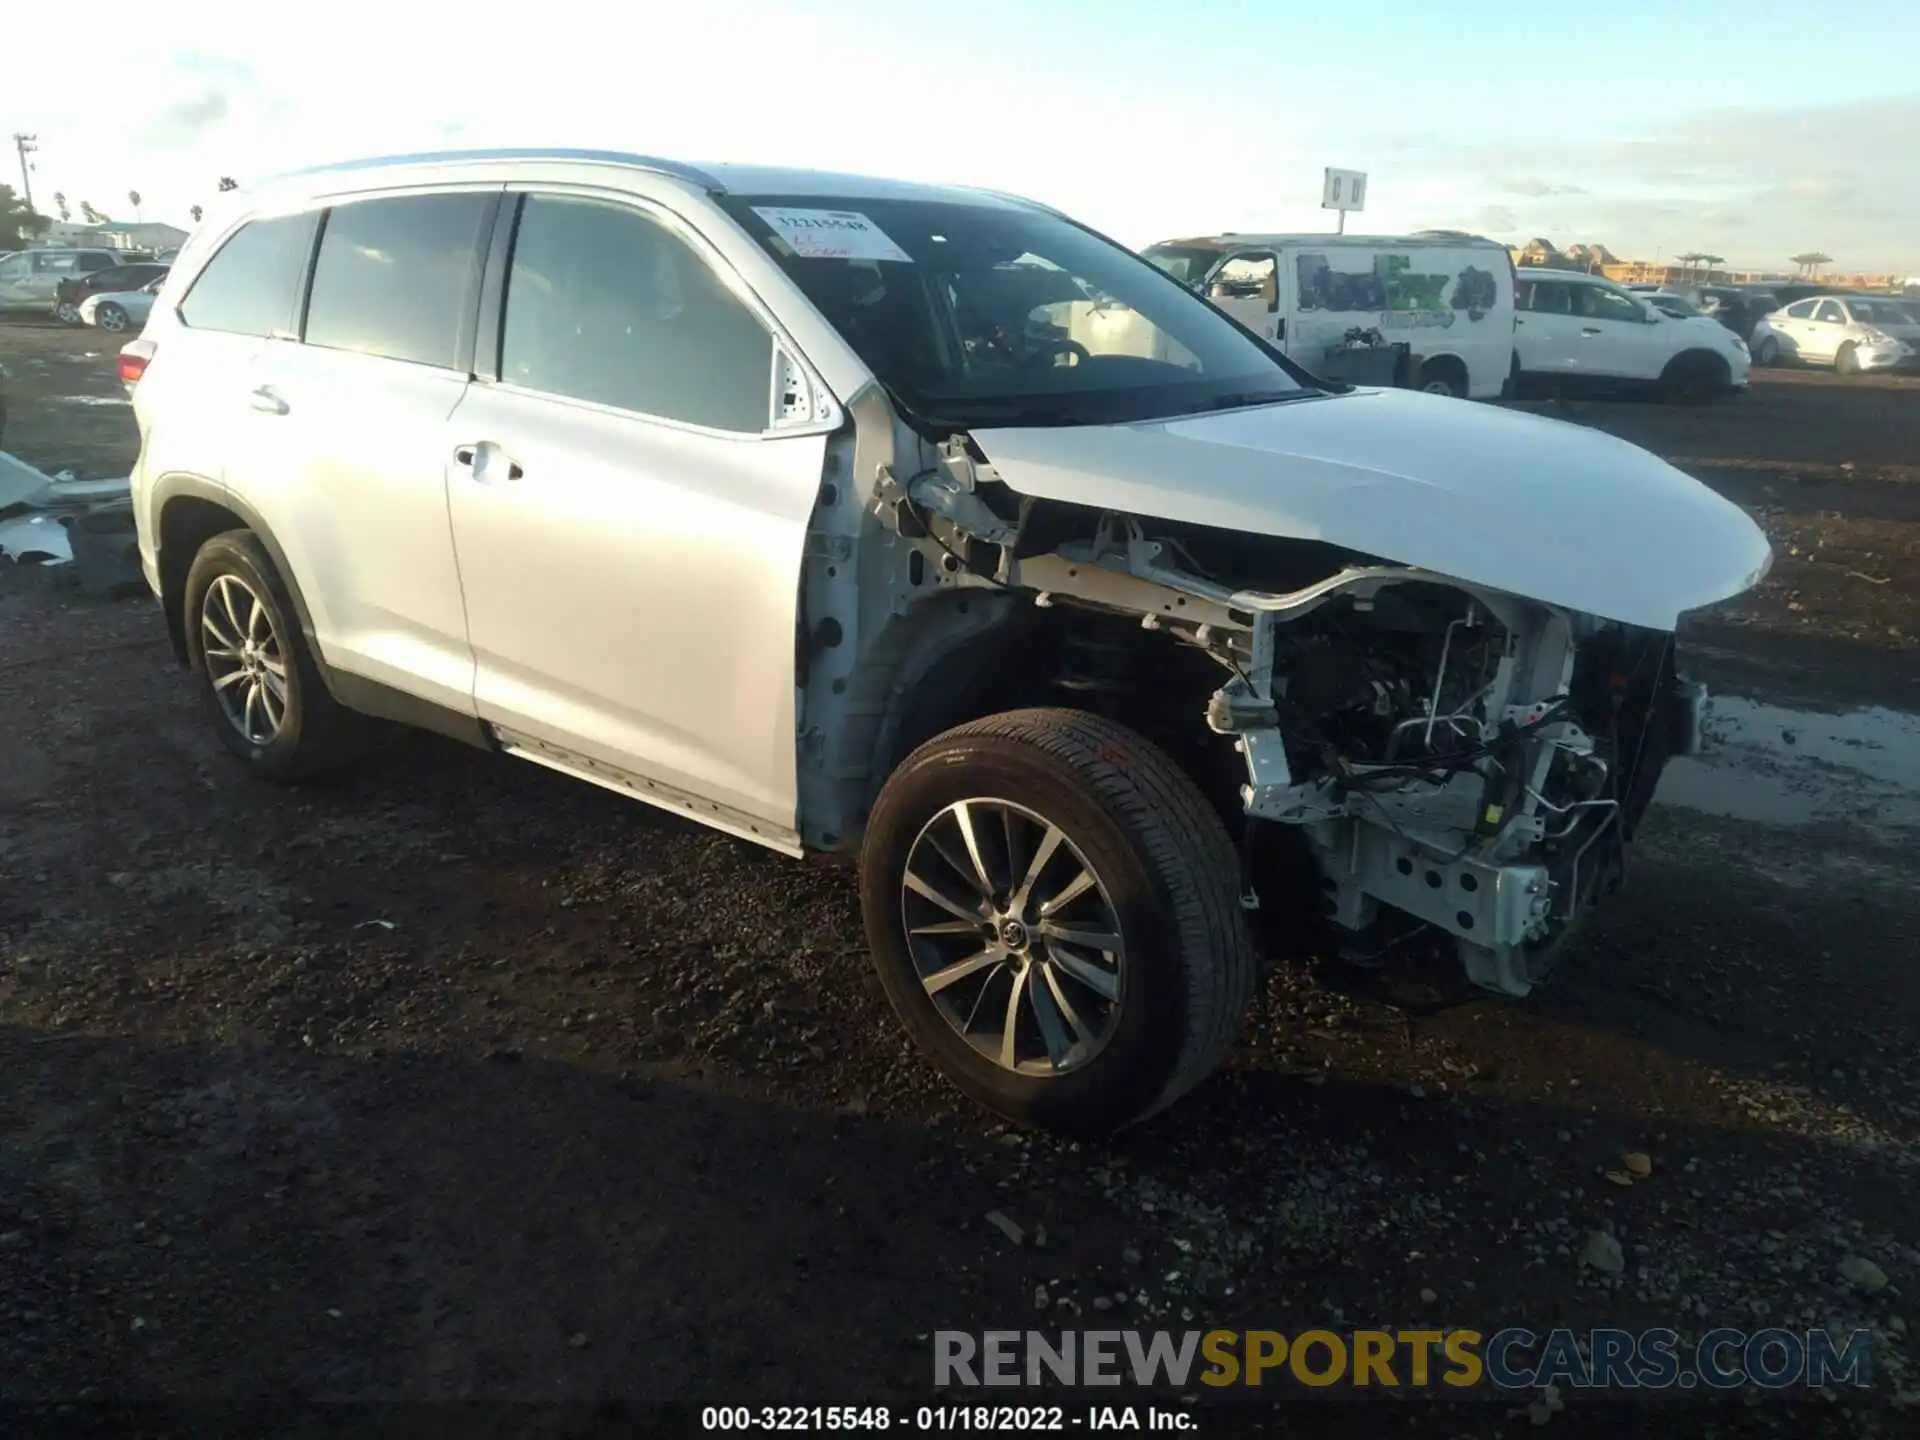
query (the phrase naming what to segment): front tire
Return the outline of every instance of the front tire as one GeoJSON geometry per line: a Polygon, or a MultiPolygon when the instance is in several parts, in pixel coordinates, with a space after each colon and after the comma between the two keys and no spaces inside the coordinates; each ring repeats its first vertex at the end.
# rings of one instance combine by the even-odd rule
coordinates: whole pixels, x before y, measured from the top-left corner
{"type": "Polygon", "coordinates": [[[63,301],[57,304],[55,314],[57,319],[64,325],[75,326],[81,323],[78,307],[71,302],[63,301]]]}
{"type": "Polygon", "coordinates": [[[1837,374],[1844,377],[1851,377],[1860,374],[1862,369],[1855,347],[1849,343],[1841,347],[1836,355],[1834,368],[1837,374]]]}
{"type": "Polygon", "coordinates": [[[125,309],[115,303],[107,303],[98,307],[95,318],[96,324],[100,329],[113,333],[118,333],[128,329],[130,317],[125,309]]]}
{"type": "Polygon", "coordinates": [[[1140,1121],[1174,1102],[1215,1069],[1229,1048],[1250,1000],[1256,972],[1252,939],[1239,903],[1237,855],[1221,819],[1192,780],[1155,746],[1130,730],[1082,711],[1039,709],[1001,714],[948,731],[914,751],[887,780],[870,816],[861,858],[861,898],[869,946],[883,989],[916,1043],[971,1099],[1012,1120],[1072,1134],[1102,1133],[1140,1121]]]}
{"type": "Polygon", "coordinates": [[[1770,367],[1779,363],[1781,348],[1777,339],[1771,336],[1764,339],[1752,354],[1755,364],[1764,367],[1770,367]]]}
{"type": "Polygon", "coordinates": [[[183,614],[189,663],[224,744],[257,776],[291,783],[326,773],[359,756],[370,733],[370,722],[339,704],[329,692],[297,623],[288,590],[261,542],[250,530],[233,530],[213,536],[201,547],[190,568],[183,598],[183,614]]]}

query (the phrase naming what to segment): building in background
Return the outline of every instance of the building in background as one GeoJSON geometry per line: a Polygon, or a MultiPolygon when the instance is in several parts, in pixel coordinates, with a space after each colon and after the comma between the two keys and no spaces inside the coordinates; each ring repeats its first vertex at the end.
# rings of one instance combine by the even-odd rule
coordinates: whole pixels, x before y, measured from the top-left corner
{"type": "Polygon", "coordinates": [[[178,249],[189,237],[189,231],[163,222],[110,222],[91,224],[55,220],[35,240],[36,247],[92,247],[108,249],[158,252],[178,249]]]}

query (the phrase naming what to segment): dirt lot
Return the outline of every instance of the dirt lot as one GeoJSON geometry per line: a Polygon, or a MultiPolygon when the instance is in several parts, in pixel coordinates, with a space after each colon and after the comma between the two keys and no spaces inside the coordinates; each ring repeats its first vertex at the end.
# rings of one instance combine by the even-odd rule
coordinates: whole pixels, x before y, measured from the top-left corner
{"type": "MultiPolygon", "coordinates": [[[[1754,511],[1779,548],[1768,583],[1689,629],[1691,666],[1731,697],[1725,752],[1666,798],[1621,900],[1550,988],[1526,1003],[1454,1002],[1443,977],[1290,966],[1274,973],[1228,1070],[1173,1113],[1114,1144],[1075,1146],[1000,1130],[959,1101],[910,1054],[866,970],[851,884],[531,768],[413,736],[343,783],[295,794],[247,782],[231,767],[171,657],[151,603],[95,601],[0,563],[0,1404],[111,1397],[779,1401],[834,1405],[928,1396],[934,1328],[1624,1325],[1876,1328],[1874,1389],[1827,1400],[1747,1396],[1711,1417],[1720,1434],[1909,1433],[1920,1264],[1916,806],[1897,711],[1920,709],[1920,384],[1762,372],[1750,397],[1701,409],[1620,403],[1529,405],[1648,444],[1754,511]],[[1619,1241],[1621,1274],[1581,1264],[1595,1230],[1619,1241]],[[1609,1181],[1629,1150],[1651,1157],[1650,1178],[1609,1181]],[[1025,1232],[1019,1246],[984,1218],[997,1210],[1025,1232]],[[1862,1257],[1886,1285],[1841,1278],[1862,1257]]],[[[124,473],[137,445],[102,336],[0,323],[15,412],[5,447],[47,470],[124,473]]],[[[1293,1417],[1293,1427],[1491,1434],[1531,1430],[1524,1398],[1488,1397],[1468,1413],[1417,1397],[1293,1417]]],[[[1694,1430],[1571,1392],[1555,1433],[1694,1430]]],[[[1206,1397],[1200,1428],[1223,1434],[1263,1418],[1206,1397]]]]}

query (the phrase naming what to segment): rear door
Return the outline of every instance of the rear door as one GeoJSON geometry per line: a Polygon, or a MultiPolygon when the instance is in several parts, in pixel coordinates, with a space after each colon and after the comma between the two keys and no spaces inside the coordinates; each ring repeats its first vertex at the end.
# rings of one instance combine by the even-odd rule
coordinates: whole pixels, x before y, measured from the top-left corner
{"type": "Polygon", "coordinates": [[[452,416],[469,381],[482,267],[502,187],[498,183],[389,191],[333,205],[322,220],[299,345],[277,346],[264,356],[250,393],[287,463],[263,467],[250,497],[301,577],[322,655],[333,666],[470,716],[473,668],[447,510],[447,474],[453,443],[452,416]]]}
{"type": "Polygon", "coordinates": [[[1814,302],[1811,318],[1800,326],[1800,349],[1802,358],[1819,363],[1829,363],[1833,361],[1848,329],[1848,319],[1840,303],[1831,299],[1823,299],[1814,302]]]}
{"type": "Polygon", "coordinates": [[[274,347],[291,344],[297,334],[299,299],[311,258],[317,216],[311,213],[249,220],[224,239],[169,311],[150,316],[142,337],[154,344],[154,353],[134,393],[133,405],[143,433],[139,474],[152,482],[168,476],[197,477],[248,494],[263,474],[285,463],[278,450],[285,433],[255,392],[266,356],[274,347]]]}
{"type": "Polygon", "coordinates": [[[1581,326],[1574,314],[1573,284],[1567,281],[1527,277],[1523,271],[1518,287],[1519,300],[1514,333],[1514,350],[1523,373],[1552,377],[1563,377],[1577,373],[1581,326]]]}
{"type": "Polygon", "coordinates": [[[770,317],[693,226],[667,209],[630,196],[556,186],[531,190],[517,219],[506,278],[497,379],[477,381],[463,397],[452,426],[450,506],[476,666],[475,707],[517,753],[600,780],[613,779],[641,798],[695,813],[706,822],[788,849],[796,843],[795,653],[800,560],[825,461],[825,433],[785,433],[773,424],[775,336],[770,317]]]}
{"type": "Polygon", "coordinates": [[[1808,346],[1813,340],[1813,314],[1819,303],[1818,299],[1808,299],[1793,303],[1767,317],[1770,325],[1787,355],[1803,359],[1808,358],[1808,346]]]}

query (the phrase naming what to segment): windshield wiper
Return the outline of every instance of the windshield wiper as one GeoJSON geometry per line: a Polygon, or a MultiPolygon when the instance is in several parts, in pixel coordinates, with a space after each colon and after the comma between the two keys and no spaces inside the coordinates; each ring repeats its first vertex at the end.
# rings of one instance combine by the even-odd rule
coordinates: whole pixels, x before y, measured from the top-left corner
{"type": "Polygon", "coordinates": [[[1307,398],[1316,395],[1321,392],[1305,389],[1292,391],[1274,392],[1270,391],[1252,392],[1241,392],[1213,397],[1197,405],[1192,413],[1247,407],[1286,402],[1307,398]]]}

